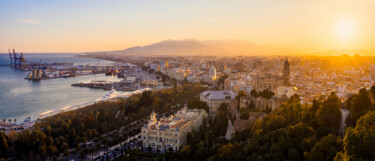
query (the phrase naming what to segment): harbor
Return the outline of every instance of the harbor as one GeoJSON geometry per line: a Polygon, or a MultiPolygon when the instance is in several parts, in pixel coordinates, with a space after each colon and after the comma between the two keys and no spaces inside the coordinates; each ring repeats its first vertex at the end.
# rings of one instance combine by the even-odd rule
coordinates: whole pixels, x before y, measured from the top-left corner
{"type": "MultiPolygon", "coordinates": [[[[78,105],[87,102],[96,100],[102,97],[110,91],[103,90],[97,90],[89,88],[79,88],[70,86],[72,83],[81,82],[88,82],[92,80],[104,80],[114,82],[122,80],[122,78],[117,78],[117,76],[105,76],[106,68],[110,69],[118,63],[112,61],[100,60],[98,67],[92,67],[103,71],[100,73],[90,74],[91,71],[87,71],[88,74],[83,73],[77,76],[73,77],[51,79],[33,80],[27,80],[23,79],[32,71],[26,70],[22,70],[11,66],[8,52],[6,53],[0,54],[0,64],[2,65],[0,68],[0,112],[0,122],[4,117],[6,120],[11,119],[13,123],[20,124],[26,118],[30,116],[33,122],[37,119],[41,113],[51,110],[59,110],[64,107],[71,105],[78,105]],[[12,120],[16,119],[18,120],[15,122],[12,120]]],[[[99,59],[76,57],[74,53],[65,53],[61,54],[57,53],[28,53],[23,55],[26,60],[31,64],[47,64],[55,67],[72,65],[77,66],[97,66],[99,59]]],[[[59,70],[55,70],[53,74],[59,74],[59,70]]],[[[46,72],[47,75],[51,72],[46,72]]]]}
{"type": "Polygon", "coordinates": [[[66,106],[56,110],[50,110],[43,112],[38,115],[38,119],[32,121],[30,116],[27,117],[22,123],[18,124],[14,121],[14,123],[12,119],[8,119],[12,121],[7,122],[6,123],[7,119],[5,119],[2,121],[0,121],[0,131],[5,131],[3,132],[8,133],[13,130],[14,131],[21,131],[29,128],[33,126],[38,120],[58,114],[62,112],[67,112],[73,110],[74,110],[88,106],[97,103],[99,103],[107,101],[113,101],[119,99],[125,99],[134,94],[138,94],[144,92],[142,91],[151,90],[150,88],[143,88],[143,89],[132,91],[134,92],[130,92],[120,93],[113,89],[102,97],[95,100],[86,102],[79,104],[66,106]]]}
{"type": "Polygon", "coordinates": [[[118,91],[134,91],[139,89],[148,88],[152,88],[157,87],[161,85],[154,75],[150,73],[141,70],[141,69],[137,68],[134,68],[127,70],[127,72],[123,73],[122,74],[124,78],[120,81],[114,82],[102,80],[92,80],[89,82],[83,82],[75,83],[71,84],[71,86],[78,87],[83,87],[97,89],[109,90],[114,89],[118,91]]]}
{"type": "Polygon", "coordinates": [[[68,78],[86,75],[99,74],[104,74],[107,76],[117,76],[123,79],[125,71],[135,66],[126,63],[124,64],[116,63],[112,65],[101,65],[99,60],[97,60],[97,63],[93,65],[77,65],[71,62],[42,62],[42,58],[37,61],[30,61],[25,58],[23,53],[17,53],[13,48],[11,53],[10,49],[8,50],[9,56],[9,61],[10,59],[9,65],[4,64],[1,66],[7,66],[24,71],[29,71],[29,73],[25,76],[24,80],[35,80],[37,81],[42,80],[62,78],[68,78]]]}
{"type": "Polygon", "coordinates": [[[162,85],[154,74],[147,72],[136,66],[128,63],[119,63],[111,61],[93,58],[77,57],[76,54],[28,54],[22,55],[15,52],[16,56],[13,54],[5,54],[1,55],[1,69],[0,73],[5,79],[0,81],[5,85],[0,95],[1,100],[7,100],[0,103],[0,109],[4,110],[0,115],[1,118],[12,119],[11,123],[6,122],[0,129],[7,131],[11,129],[16,129],[21,130],[31,126],[39,119],[54,115],[59,113],[84,107],[96,103],[119,99],[124,99],[135,93],[151,88],[158,89],[162,85]],[[26,124],[22,120],[31,116],[32,120],[26,124]],[[12,104],[12,108],[8,108],[7,104],[12,104]],[[28,101],[19,102],[20,99],[28,101]],[[13,122],[14,118],[19,121],[13,122]],[[46,97],[49,101],[42,99],[46,97]],[[30,110],[34,112],[27,112],[30,110]]]}

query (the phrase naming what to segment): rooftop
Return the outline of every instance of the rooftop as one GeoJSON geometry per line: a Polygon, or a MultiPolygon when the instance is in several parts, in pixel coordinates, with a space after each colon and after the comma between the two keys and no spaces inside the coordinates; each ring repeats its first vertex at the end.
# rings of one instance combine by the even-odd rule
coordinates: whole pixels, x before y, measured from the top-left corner
{"type": "Polygon", "coordinates": [[[202,93],[201,92],[201,96],[202,96],[208,99],[213,100],[230,99],[234,99],[237,94],[234,91],[230,90],[222,90],[220,91],[206,91],[202,93]]]}

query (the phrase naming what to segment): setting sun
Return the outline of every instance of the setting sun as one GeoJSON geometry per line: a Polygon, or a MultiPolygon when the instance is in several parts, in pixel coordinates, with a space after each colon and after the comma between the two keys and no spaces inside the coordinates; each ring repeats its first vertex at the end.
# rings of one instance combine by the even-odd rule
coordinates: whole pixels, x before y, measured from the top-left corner
{"type": "Polygon", "coordinates": [[[344,21],[339,22],[336,28],[337,33],[340,38],[344,39],[348,39],[353,37],[356,29],[355,23],[352,21],[348,20],[344,20],[344,21]]]}

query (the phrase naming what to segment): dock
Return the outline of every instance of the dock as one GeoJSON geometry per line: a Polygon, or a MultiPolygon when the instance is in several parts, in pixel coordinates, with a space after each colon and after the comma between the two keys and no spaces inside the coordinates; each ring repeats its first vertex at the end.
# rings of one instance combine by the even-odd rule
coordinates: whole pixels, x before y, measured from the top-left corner
{"type": "Polygon", "coordinates": [[[138,89],[138,83],[131,82],[125,81],[116,82],[98,81],[93,81],[86,83],[80,82],[82,83],[75,83],[71,84],[71,86],[80,87],[85,87],[89,88],[98,89],[111,90],[112,88],[116,90],[117,91],[134,91],[138,89]]]}

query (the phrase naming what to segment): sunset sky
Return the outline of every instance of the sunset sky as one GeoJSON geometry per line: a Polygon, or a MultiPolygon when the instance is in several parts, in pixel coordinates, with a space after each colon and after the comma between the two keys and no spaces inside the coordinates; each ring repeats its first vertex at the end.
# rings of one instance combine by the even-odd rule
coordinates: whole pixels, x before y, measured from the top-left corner
{"type": "Polygon", "coordinates": [[[168,39],[177,39],[219,40],[234,39],[251,41],[262,46],[284,48],[303,51],[319,51],[343,49],[363,49],[375,52],[375,0],[369,0],[273,0],[189,0],[185,1],[179,0],[72,0],[13,0],[0,2],[0,53],[6,53],[9,47],[25,52],[78,52],[119,50],[134,46],[141,46],[168,39]]]}

